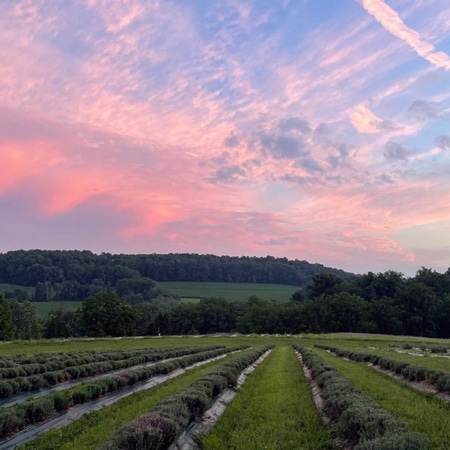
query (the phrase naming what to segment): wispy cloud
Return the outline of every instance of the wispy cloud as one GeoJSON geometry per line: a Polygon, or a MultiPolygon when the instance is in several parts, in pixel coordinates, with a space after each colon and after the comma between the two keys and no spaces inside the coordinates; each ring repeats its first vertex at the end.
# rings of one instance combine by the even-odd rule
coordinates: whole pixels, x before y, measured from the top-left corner
{"type": "Polygon", "coordinates": [[[435,66],[446,70],[450,70],[450,56],[442,51],[436,51],[435,47],[424,39],[420,34],[405,24],[398,13],[382,0],[357,0],[367,12],[371,15],[390,33],[404,42],[421,57],[435,66]]]}
{"type": "Polygon", "coordinates": [[[399,7],[399,14],[382,1],[360,1],[365,10],[352,2],[326,14],[317,12],[308,2],[279,2],[269,6],[256,1],[202,2],[123,0],[112,3],[104,0],[53,2],[23,0],[3,3],[0,19],[0,165],[8,168],[0,179],[0,198],[9,242],[18,243],[12,224],[16,215],[35,225],[35,233],[22,231],[23,247],[52,246],[63,242],[59,229],[93,231],[98,239],[80,231],[79,247],[94,245],[96,251],[190,251],[299,257],[353,270],[368,269],[413,268],[411,240],[401,241],[402,233],[418,224],[447,223],[450,160],[448,139],[449,81],[442,68],[447,69],[446,45],[438,31],[448,28],[442,0],[399,7]],[[428,15],[416,32],[400,19],[421,16],[425,8],[428,15]],[[410,48],[434,65],[426,69],[410,48]],[[108,228],[105,239],[96,228],[108,228]]]}

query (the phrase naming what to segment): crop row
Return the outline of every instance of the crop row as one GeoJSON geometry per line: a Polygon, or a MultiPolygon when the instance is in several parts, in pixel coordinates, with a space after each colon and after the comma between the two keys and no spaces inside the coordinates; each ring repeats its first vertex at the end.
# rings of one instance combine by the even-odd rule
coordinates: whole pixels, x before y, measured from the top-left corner
{"type": "MultiPolygon", "coordinates": [[[[0,356],[0,369],[9,368],[33,364],[58,363],[64,362],[69,366],[72,360],[82,360],[86,363],[89,363],[108,360],[116,360],[125,359],[131,356],[136,356],[142,353],[146,353],[150,349],[135,349],[137,350],[125,351],[120,350],[106,351],[91,351],[46,353],[36,353],[32,355],[18,354],[12,355],[0,356]]],[[[158,352],[164,349],[157,348],[155,349],[151,349],[151,351],[158,352]]]]}
{"type": "Polygon", "coordinates": [[[54,392],[36,399],[32,399],[24,403],[0,410],[0,437],[4,438],[30,425],[44,421],[58,412],[67,410],[74,405],[84,403],[104,395],[149,379],[157,375],[167,374],[177,369],[186,367],[198,362],[213,358],[221,354],[240,349],[243,347],[229,348],[222,348],[211,350],[201,353],[193,354],[148,367],[142,367],[122,372],[112,376],[105,377],[62,391],[54,392]]]}
{"type": "MultiPolygon", "coordinates": [[[[7,398],[22,392],[36,391],[44,387],[54,386],[60,383],[71,380],[104,374],[113,371],[123,369],[164,359],[182,356],[188,354],[194,354],[208,350],[223,349],[223,346],[215,346],[206,347],[192,347],[169,349],[165,349],[156,353],[152,351],[132,356],[127,359],[104,361],[74,366],[67,367],[61,370],[46,371],[41,373],[39,372],[31,375],[27,375],[27,366],[13,369],[11,368],[5,370],[13,370],[23,375],[18,375],[14,378],[7,378],[0,381],[0,398],[7,398]]],[[[42,370],[46,370],[50,367],[48,364],[38,365],[42,370]]]]}
{"type": "Polygon", "coordinates": [[[338,437],[348,442],[354,450],[379,450],[394,449],[424,450],[428,448],[427,440],[423,436],[410,432],[406,423],[399,420],[378,405],[372,398],[365,395],[355,388],[349,380],[343,377],[332,367],[326,364],[322,358],[316,354],[297,345],[293,347],[302,354],[304,363],[310,370],[312,376],[320,388],[323,401],[323,413],[329,418],[332,428],[338,437]]]}
{"type": "Polygon", "coordinates": [[[111,450],[115,449],[128,450],[135,449],[148,450],[159,450],[168,449],[187,426],[194,420],[202,415],[216,397],[228,386],[235,386],[242,370],[254,362],[272,346],[265,346],[247,353],[221,366],[217,369],[198,379],[185,389],[161,402],[147,413],[119,428],[110,440],[104,445],[99,448],[103,450],[111,450]]]}
{"type": "Polygon", "coordinates": [[[364,352],[356,352],[329,346],[316,344],[316,347],[332,352],[338,356],[350,359],[357,362],[361,362],[370,363],[378,366],[383,369],[388,370],[402,376],[409,381],[426,381],[434,386],[441,392],[450,393],[450,373],[440,371],[421,366],[412,365],[406,362],[380,356],[372,353],[364,352]]]}
{"type": "MultiPolygon", "coordinates": [[[[89,364],[112,362],[118,362],[135,358],[138,360],[143,358],[142,362],[151,361],[160,359],[159,355],[167,353],[169,351],[175,352],[174,356],[178,356],[192,350],[192,347],[183,347],[179,348],[155,348],[126,351],[92,352],[45,354],[41,354],[30,357],[26,357],[22,355],[16,355],[12,357],[17,359],[12,359],[8,366],[0,366],[0,379],[11,378],[15,378],[19,376],[25,376],[47,372],[61,370],[71,367],[89,364]]],[[[198,347],[199,351],[202,351],[202,347],[198,347]]]]}

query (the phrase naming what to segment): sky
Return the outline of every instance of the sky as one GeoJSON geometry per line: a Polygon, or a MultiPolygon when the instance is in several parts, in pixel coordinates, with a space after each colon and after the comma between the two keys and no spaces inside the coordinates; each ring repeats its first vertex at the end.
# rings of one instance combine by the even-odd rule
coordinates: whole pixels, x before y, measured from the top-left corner
{"type": "Polygon", "coordinates": [[[359,273],[395,270],[412,277],[421,266],[444,272],[450,267],[450,2],[446,0],[0,0],[0,252],[21,249],[86,249],[98,253],[188,253],[288,257],[359,273]]]}

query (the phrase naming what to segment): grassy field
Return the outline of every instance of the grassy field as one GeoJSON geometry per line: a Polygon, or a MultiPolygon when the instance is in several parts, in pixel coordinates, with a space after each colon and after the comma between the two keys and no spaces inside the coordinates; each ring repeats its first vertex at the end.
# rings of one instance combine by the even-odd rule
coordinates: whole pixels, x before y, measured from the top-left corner
{"type": "Polygon", "coordinates": [[[306,381],[299,362],[291,346],[279,346],[271,353],[248,379],[217,424],[203,440],[200,447],[204,450],[242,450],[265,449],[273,450],[282,449],[326,450],[334,448],[329,432],[322,427],[320,416],[314,406],[310,388],[306,381]]]}
{"type": "Polygon", "coordinates": [[[17,285],[10,284],[0,283],[0,292],[4,292],[8,291],[11,292],[15,290],[15,289],[19,289],[26,290],[31,299],[31,296],[35,294],[34,293],[35,290],[34,287],[30,287],[17,285]]]}
{"type": "Polygon", "coordinates": [[[161,288],[168,290],[178,295],[183,298],[196,299],[211,297],[222,297],[228,300],[246,300],[249,296],[254,295],[264,299],[272,299],[282,301],[288,301],[293,293],[299,288],[295,286],[271,284],[235,283],[196,282],[159,282],[161,288]]]}
{"type": "Polygon", "coordinates": [[[56,301],[52,302],[33,302],[33,306],[34,306],[39,317],[45,317],[49,312],[54,311],[60,308],[64,311],[74,311],[81,307],[82,303],[81,301],[56,301]]]}

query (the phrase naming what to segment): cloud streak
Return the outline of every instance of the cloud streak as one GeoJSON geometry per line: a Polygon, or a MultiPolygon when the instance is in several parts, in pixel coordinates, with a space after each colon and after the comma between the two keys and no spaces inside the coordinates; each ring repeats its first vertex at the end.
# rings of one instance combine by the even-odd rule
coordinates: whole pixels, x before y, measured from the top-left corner
{"type": "Polygon", "coordinates": [[[450,71],[450,56],[441,51],[436,51],[435,47],[424,39],[420,34],[406,25],[403,21],[398,13],[382,0],[355,0],[390,33],[404,42],[421,57],[436,67],[450,71]]]}

